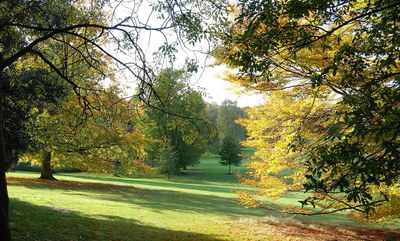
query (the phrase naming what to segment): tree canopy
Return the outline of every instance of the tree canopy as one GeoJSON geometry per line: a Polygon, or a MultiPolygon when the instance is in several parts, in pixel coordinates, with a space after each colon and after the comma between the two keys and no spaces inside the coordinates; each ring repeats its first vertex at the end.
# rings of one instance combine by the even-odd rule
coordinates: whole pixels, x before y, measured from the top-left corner
{"type": "MultiPolygon", "coordinates": [[[[104,172],[114,174],[120,173],[131,174],[138,170],[146,171],[145,165],[142,165],[144,154],[143,146],[146,141],[139,127],[139,119],[137,113],[129,110],[127,101],[121,99],[112,89],[108,89],[97,96],[93,95],[90,99],[92,106],[96,109],[82,110],[77,97],[72,95],[63,103],[57,107],[48,108],[43,111],[36,113],[32,119],[30,134],[34,144],[27,156],[30,161],[35,160],[41,162],[47,161],[43,158],[48,158],[47,162],[51,162],[51,166],[64,166],[76,168],[83,171],[87,171],[104,172]],[[118,163],[118,170],[115,168],[118,163]]],[[[50,163],[47,163],[47,176],[51,178],[50,163]]],[[[46,179],[46,174],[42,172],[42,177],[46,179]]]]}
{"type": "Polygon", "coordinates": [[[161,71],[157,78],[158,82],[154,86],[157,96],[152,97],[152,106],[146,109],[144,113],[144,119],[146,123],[146,134],[155,141],[149,147],[150,154],[149,159],[157,160],[157,153],[161,146],[168,144],[172,147],[176,154],[175,174],[189,166],[196,164],[204,151],[207,143],[207,137],[211,134],[206,111],[206,105],[200,92],[190,87],[186,81],[189,77],[191,73],[186,69],[177,70],[177,69],[168,68],[161,71]]]}
{"type": "MultiPolygon", "coordinates": [[[[258,1],[246,0],[233,7],[231,28],[221,48],[214,56],[239,72],[229,74],[228,80],[265,93],[280,92],[271,94],[265,106],[251,110],[249,120],[244,122],[252,136],[247,144],[256,147],[260,154],[256,156],[251,177],[247,180],[253,183],[264,196],[275,183],[288,183],[283,172],[285,168],[294,168],[304,177],[297,180],[307,192],[312,192],[309,198],[302,201],[302,205],[320,205],[323,209],[319,213],[350,209],[369,215],[377,206],[397,200],[398,192],[400,131],[399,45],[400,41],[399,15],[400,5],[398,1],[277,1],[258,1]],[[271,156],[260,155],[266,151],[273,152],[275,148],[282,149],[271,156]],[[263,127],[255,127],[250,120],[262,123],[263,127]],[[259,146],[258,141],[268,144],[266,148],[259,146]],[[269,170],[267,175],[261,174],[269,170]]],[[[285,192],[288,188],[281,190],[280,194],[285,192]]]]}

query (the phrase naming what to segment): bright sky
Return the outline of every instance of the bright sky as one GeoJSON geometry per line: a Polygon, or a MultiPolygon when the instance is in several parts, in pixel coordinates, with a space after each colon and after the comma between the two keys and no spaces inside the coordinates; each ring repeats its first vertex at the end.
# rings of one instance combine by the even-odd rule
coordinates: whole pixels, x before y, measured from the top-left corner
{"type": "MultiPolygon", "coordinates": [[[[187,49],[185,50],[180,49],[177,55],[177,63],[173,65],[179,66],[179,63],[183,63],[185,58],[197,58],[200,62],[200,73],[193,77],[191,80],[193,87],[199,87],[199,89],[203,89],[207,94],[206,101],[221,104],[223,100],[228,99],[237,102],[240,107],[259,105],[263,103],[263,99],[262,95],[259,95],[248,93],[237,94],[238,90],[234,91],[234,85],[222,79],[224,68],[222,67],[205,67],[212,62],[204,63],[205,55],[198,52],[196,54],[187,49]]],[[[144,47],[147,59],[152,59],[152,53],[157,51],[158,47],[163,44],[165,40],[162,35],[155,33],[150,34],[143,32],[139,40],[139,44],[144,47]]],[[[137,13],[141,13],[136,16],[142,23],[146,22],[150,25],[154,26],[158,26],[163,23],[161,20],[156,18],[156,15],[151,15],[151,8],[147,5],[150,1],[143,4],[135,6],[137,13]]],[[[122,4],[118,9],[120,17],[126,16],[126,14],[130,12],[122,4]]],[[[126,82],[126,86],[133,90],[132,83],[126,82]]],[[[204,48],[207,49],[200,44],[197,50],[204,48]]],[[[167,32],[167,36],[174,38],[174,34],[169,35],[167,32]]],[[[128,89],[127,92],[131,92],[128,89]]]]}
{"type": "Polygon", "coordinates": [[[200,77],[199,76],[195,76],[193,81],[193,85],[204,89],[207,94],[206,101],[211,102],[215,102],[220,105],[225,99],[229,99],[233,101],[237,101],[238,106],[243,107],[260,105],[264,103],[263,95],[258,94],[254,93],[243,93],[239,94],[240,90],[235,89],[235,85],[229,82],[222,79],[223,73],[224,71],[222,67],[207,67],[200,77]]]}

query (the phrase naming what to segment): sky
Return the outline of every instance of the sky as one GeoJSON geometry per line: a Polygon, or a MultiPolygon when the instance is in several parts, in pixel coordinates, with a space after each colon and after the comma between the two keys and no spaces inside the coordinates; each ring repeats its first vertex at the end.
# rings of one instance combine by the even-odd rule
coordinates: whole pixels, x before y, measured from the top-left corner
{"type": "Polygon", "coordinates": [[[225,99],[229,99],[237,102],[238,106],[242,107],[255,106],[260,105],[264,103],[264,99],[263,95],[254,93],[245,93],[237,89],[234,84],[224,80],[222,78],[224,71],[224,67],[218,66],[220,67],[206,67],[204,71],[193,78],[192,85],[197,86],[204,89],[206,93],[205,101],[210,102],[215,102],[220,105],[225,99]]]}
{"type": "MultiPolygon", "coordinates": [[[[178,49],[177,59],[175,67],[180,67],[186,58],[194,58],[199,60],[199,65],[200,69],[198,74],[192,77],[191,83],[194,88],[198,87],[206,93],[205,100],[208,102],[215,102],[220,105],[225,99],[229,99],[233,101],[237,101],[238,106],[242,107],[259,105],[263,103],[263,99],[262,95],[251,93],[244,93],[238,94],[237,87],[234,91],[234,85],[222,79],[224,71],[224,67],[220,66],[212,67],[208,66],[213,62],[198,50],[208,48],[204,46],[196,46],[196,51],[191,51],[188,49],[178,49]]],[[[153,32],[150,34],[145,32],[141,32],[141,36],[139,40],[139,44],[144,47],[147,59],[151,59],[154,52],[158,52],[158,47],[166,41],[165,36],[173,38],[175,35],[172,31],[170,34],[162,35],[153,32]]],[[[149,3],[145,1],[144,3],[133,7],[137,14],[136,17],[140,23],[145,23],[149,26],[160,26],[162,22],[151,10],[149,3]]],[[[133,9],[122,5],[118,7],[117,14],[122,18],[133,9]]],[[[127,82],[127,86],[131,85],[128,80],[127,82]]]]}

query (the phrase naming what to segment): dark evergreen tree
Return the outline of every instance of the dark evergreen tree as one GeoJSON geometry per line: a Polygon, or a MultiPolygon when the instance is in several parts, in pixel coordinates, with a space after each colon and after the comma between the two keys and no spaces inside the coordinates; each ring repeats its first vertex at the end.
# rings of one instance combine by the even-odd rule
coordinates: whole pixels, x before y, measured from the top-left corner
{"type": "Polygon", "coordinates": [[[227,136],[223,139],[219,153],[220,157],[220,164],[224,166],[228,165],[229,170],[228,173],[231,173],[231,165],[239,166],[241,162],[242,158],[241,153],[241,148],[240,146],[234,138],[227,136]]]}

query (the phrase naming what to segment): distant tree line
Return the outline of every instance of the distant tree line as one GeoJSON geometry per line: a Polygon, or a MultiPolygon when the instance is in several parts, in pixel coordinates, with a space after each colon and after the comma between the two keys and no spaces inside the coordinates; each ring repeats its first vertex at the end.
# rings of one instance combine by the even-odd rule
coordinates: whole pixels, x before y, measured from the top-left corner
{"type": "Polygon", "coordinates": [[[210,119],[210,122],[216,132],[214,136],[209,140],[208,145],[208,151],[214,154],[218,154],[222,143],[225,138],[231,139],[232,142],[239,144],[246,139],[247,133],[244,127],[237,123],[238,120],[246,117],[245,109],[238,106],[236,101],[226,99],[219,105],[214,102],[207,104],[207,112],[210,119]]]}

